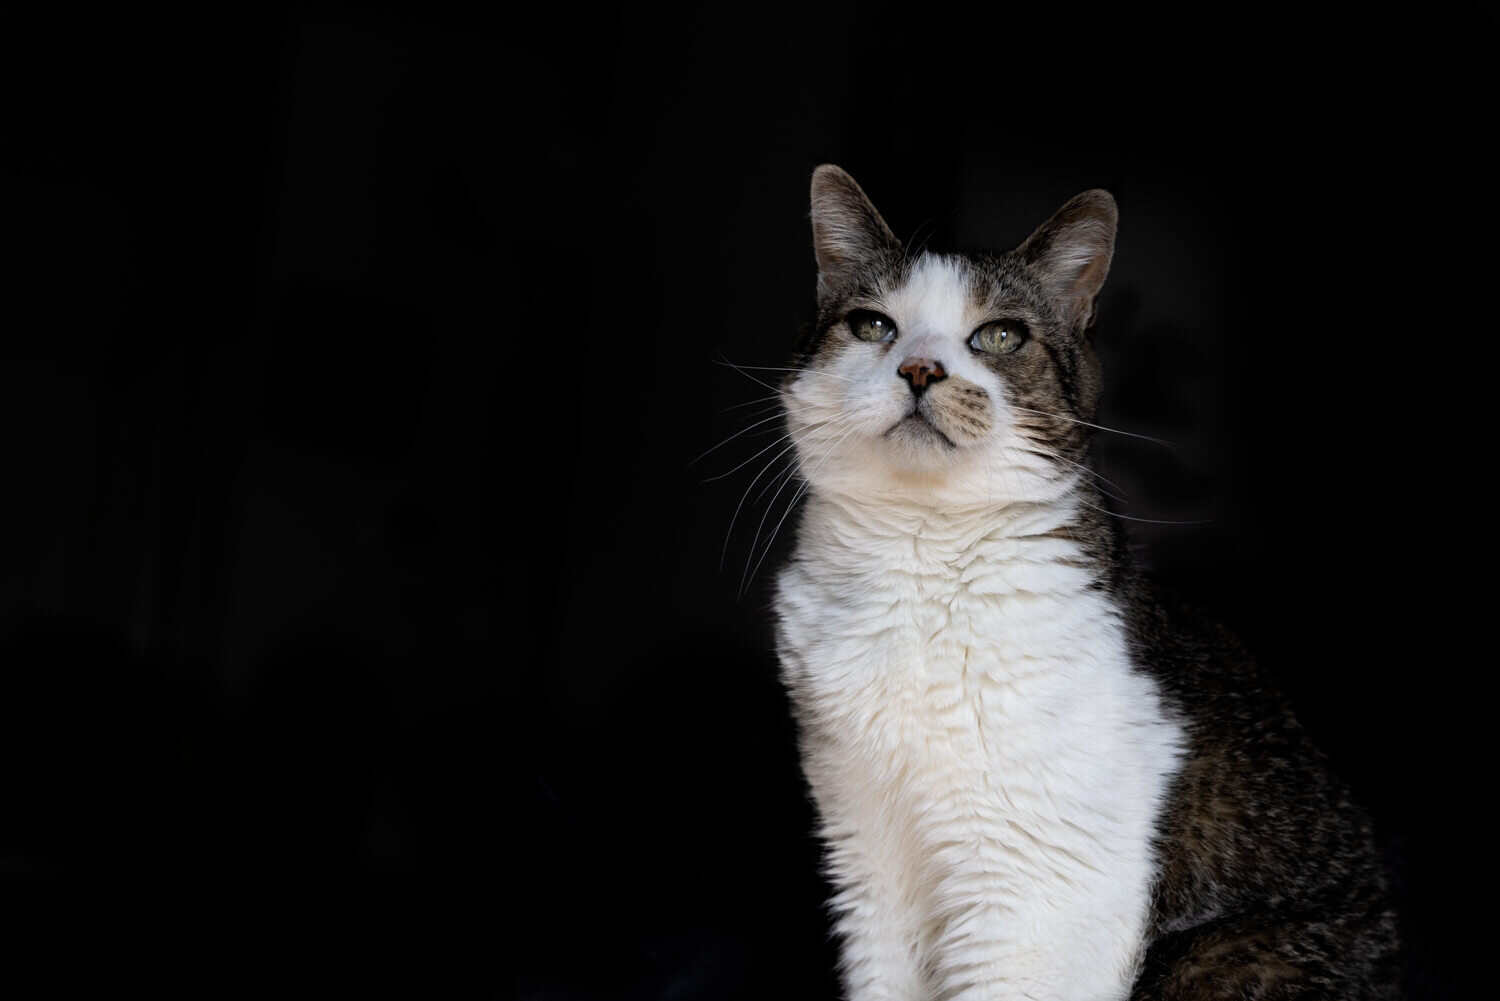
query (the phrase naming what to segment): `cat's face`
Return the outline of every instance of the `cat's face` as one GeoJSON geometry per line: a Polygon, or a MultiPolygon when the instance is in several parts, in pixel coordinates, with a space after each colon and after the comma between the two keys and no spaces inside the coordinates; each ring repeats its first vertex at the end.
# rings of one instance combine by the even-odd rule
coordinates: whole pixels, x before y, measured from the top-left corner
{"type": "Polygon", "coordinates": [[[853,179],[836,167],[823,166],[813,176],[812,219],[820,270],[817,320],[781,393],[803,474],[814,488],[860,496],[891,496],[967,505],[1050,500],[1067,492],[1080,472],[1098,394],[1097,360],[1087,338],[1098,291],[1107,272],[1116,228],[1113,198],[1099,190],[1074,197],[1018,249],[1005,254],[961,257],[924,254],[908,256],[853,179]]]}

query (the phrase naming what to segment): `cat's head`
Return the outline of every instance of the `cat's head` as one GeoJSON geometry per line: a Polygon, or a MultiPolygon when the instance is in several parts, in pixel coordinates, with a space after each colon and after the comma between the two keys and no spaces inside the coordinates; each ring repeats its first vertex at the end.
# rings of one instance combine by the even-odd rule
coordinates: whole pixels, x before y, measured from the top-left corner
{"type": "Polygon", "coordinates": [[[955,256],[907,252],[853,178],[836,166],[823,165],[812,175],[811,212],[818,276],[817,317],[800,344],[782,395],[802,474],[815,489],[869,497],[893,496],[967,505],[1051,500],[1067,492],[1081,471],[1099,393],[1098,361],[1089,340],[1096,300],[1111,263],[1117,220],[1114,199],[1098,189],[1071,198],[1018,248],[1004,253],[955,256]]]}

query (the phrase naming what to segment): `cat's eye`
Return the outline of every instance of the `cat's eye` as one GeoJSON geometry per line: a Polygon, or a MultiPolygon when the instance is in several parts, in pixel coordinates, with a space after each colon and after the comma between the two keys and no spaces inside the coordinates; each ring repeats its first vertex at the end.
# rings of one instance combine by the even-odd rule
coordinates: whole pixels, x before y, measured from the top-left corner
{"type": "Polygon", "coordinates": [[[975,330],[970,339],[970,344],[975,350],[994,355],[1007,354],[1016,351],[1027,338],[1026,326],[1017,320],[1001,320],[984,324],[975,330]]]}
{"type": "Polygon", "coordinates": [[[862,340],[874,342],[888,342],[894,340],[896,333],[896,326],[890,318],[880,313],[869,310],[854,310],[844,319],[851,333],[862,340]]]}

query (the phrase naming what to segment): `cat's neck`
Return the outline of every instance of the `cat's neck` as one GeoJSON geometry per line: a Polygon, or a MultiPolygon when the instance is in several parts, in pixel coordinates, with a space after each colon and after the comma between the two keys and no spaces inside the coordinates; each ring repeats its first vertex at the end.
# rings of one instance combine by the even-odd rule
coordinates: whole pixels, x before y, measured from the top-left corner
{"type": "Polygon", "coordinates": [[[1078,565],[1095,562],[1085,540],[1096,533],[1101,511],[1085,486],[1075,483],[1054,497],[1043,500],[961,504],[939,503],[911,497],[815,491],[810,495],[799,534],[801,547],[823,567],[836,572],[901,569],[922,574],[961,571],[975,561],[1064,561],[1078,565]]]}

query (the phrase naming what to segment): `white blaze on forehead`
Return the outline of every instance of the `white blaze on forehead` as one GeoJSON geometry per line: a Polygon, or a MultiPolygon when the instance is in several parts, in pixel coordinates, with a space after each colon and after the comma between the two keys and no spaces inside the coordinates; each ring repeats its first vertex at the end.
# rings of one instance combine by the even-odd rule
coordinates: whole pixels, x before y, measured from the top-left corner
{"type": "Polygon", "coordinates": [[[971,309],[963,268],[955,259],[941,255],[925,254],[913,265],[907,282],[889,293],[886,300],[900,330],[906,353],[939,357],[943,348],[951,349],[962,344],[969,331],[971,309]]]}

